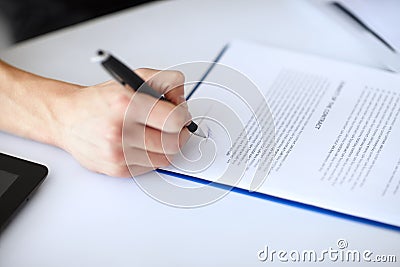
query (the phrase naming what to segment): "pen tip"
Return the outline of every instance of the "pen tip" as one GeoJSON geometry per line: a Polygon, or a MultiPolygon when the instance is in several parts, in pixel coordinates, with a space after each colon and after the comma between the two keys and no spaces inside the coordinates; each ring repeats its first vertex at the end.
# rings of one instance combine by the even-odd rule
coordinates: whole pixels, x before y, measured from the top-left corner
{"type": "Polygon", "coordinates": [[[192,133],[200,137],[208,139],[207,138],[209,137],[201,130],[203,129],[199,128],[194,132],[192,133]]]}
{"type": "Polygon", "coordinates": [[[101,49],[97,51],[97,55],[99,56],[103,56],[105,54],[103,50],[102,51],[101,49]]]}

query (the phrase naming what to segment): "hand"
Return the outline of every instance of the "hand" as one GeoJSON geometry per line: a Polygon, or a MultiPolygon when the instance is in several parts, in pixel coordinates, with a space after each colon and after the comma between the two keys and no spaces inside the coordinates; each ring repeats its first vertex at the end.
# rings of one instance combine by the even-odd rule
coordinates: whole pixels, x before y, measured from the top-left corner
{"type": "Polygon", "coordinates": [[[132,89],[123,87],[115,81],[111,81],[93,86],[78,88],[68,93],[61,102],[58,109],[58,119],[61,125],[58,136],[60,137],[56,144],[69,152],[85,167],[93,171],[119,177],[135,176],[147,172],[156,168],[169,165],[172,156],[177,153],[191,135],[184,126],[190,121],[190,116],[184,99],[183,76],[180,72],[170,71],[160,71],[149,69],[137,69],[136,73],[148,82],[150,86],[164,94],[172,103],[165,101],[158,101],[153,97],[140,93],[136,93],[132,89]]]}

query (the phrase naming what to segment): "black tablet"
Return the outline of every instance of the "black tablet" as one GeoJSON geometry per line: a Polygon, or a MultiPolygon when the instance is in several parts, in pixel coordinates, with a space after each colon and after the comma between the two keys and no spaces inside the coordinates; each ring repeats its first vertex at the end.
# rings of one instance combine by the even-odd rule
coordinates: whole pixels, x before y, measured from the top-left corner
{"type": "Polygon", "coordinates": [[[44,180],[48,173],[48,169],[45,166],[8,155],[0,153],[0,231],[5,227],[12,217],[25,202],[29,200],[29,198],[32,194],[44,180]]]}

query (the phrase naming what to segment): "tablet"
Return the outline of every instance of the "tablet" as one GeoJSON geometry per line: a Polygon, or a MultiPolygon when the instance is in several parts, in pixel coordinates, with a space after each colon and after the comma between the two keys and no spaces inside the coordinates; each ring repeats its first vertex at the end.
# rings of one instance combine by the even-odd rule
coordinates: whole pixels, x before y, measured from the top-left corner
{"type": "Polygon", "coordinates": [[[28,201],[32,194],[44,180],[48,173],[47,167],[36,163],[21,159],[8,155],[0,153],[0,231],[4,229],[7,224],[26,201],[28,201]]]}

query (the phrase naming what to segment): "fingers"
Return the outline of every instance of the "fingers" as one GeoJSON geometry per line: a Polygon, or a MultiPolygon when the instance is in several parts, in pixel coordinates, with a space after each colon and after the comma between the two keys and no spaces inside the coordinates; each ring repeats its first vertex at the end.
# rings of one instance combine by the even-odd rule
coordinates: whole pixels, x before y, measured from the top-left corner
{"type": "Polygon", "coordinates": [[[155,169],[156,168],[151,167],[147,167],[134,165],[126,166],[128,165],[123,165],[119,166],[114,166],[111,168],[106,169],[102,170],[101,168],[94,169],[94,171],[102,173],[113,177],[117,177],[126,178],[138,176],[145,173],[149,172],[155,169]]]}
{"type": "Polygon", "coordinates": [[[154,169],[169,165],[173,155],[177,154],[190,135],[189,131],[184,127],[191,118],[183,97],[183,87],[184,77],[180,72],[166,71],[161,72],[149,69],[140,69],[136,72],[145,80],[149,80],[149,85],[165,95],[171,102],[159,100],[141,93],[136,93],[129,88],[125,88],[112,81],[75,91],[66,100],[66,106],[69,110],[68,114],[63,114],[62,121],[63,130],[62,134],[63,148],[69,152],[84,166],[93,171],[117,177],[128,177],[142,174],[154,169]]]}
{"type": "MultiPolygon", "coordinates": [[[[179,106],[181,110],[185,115],[186,123],[191,120],[191,116],[188,110],[188,107],[186,103],[186,99],[184,97],[184,86],[185,78],[182,72],[177,71],[167,70],[162,71],[146,68],[134,70],[140,76],[154,89],[161,93],[172,103],[179,106]]],[[[161,118],[158,116],[164,114],[165,110],[161,110],[161,114],[157,114],[154,118],[161,118]]],[[[171,118],[172,125],[175,121],[176,123],[175,118],[171,118]]]]}
{"type": "Polygon", "coordinates": [[[128,177],[142,174],[160,167],[164,167],[170,165],[173,155],[166,155],[162,153],[156,153],[147,151],[143,149],[125,146],[123,150],[121,146],[109,147],[108,149],[96,147],[95,145],[82,142],[78,146],[84,148],[84,151],[77,151],[74,155],[82,165],[90,170],[116,177],[128,177]],[[84,152],[90,151],[90,153],[86,153],[84,152]],[[93,155],[98,155],[95,157],[91,156],[93,155]]]}
{"type": "Polygon", "coordinates": [[[180,104],[185,102],[184,93],[184,86],[185,78],[182,72],[169,70],[165,70],[161,71],[147,68],[141,68],[134,71],[145,80],[152,88],[156,90],[162,94],[164,94],[167,99],[176,105],[180,104]]]}
{"type": "Polygon", "coordinates": [[[159,101],[152,97],[141,93],[135,93],[129,106],[126,115],[125,122],[137,122],[168,133],[178,133],[190,119],[190,115],[187,109],[181,105],[177,106],[166,101],[159,101]]]}
{"type": "Polygon", "coordinates": [[[117,177],[125,178],[138,176],[140,175],[148,172],[154,170],[154,168],[133,165],[128,167],[129,166],[124,165],[110,170],[100,171],[100,172],[110,176],[117,177]]]}
{"type": "Polygon", "coordinates": [[[134,166],[129,166],[130,177],[131,176],[138,176],[140,175],[148,172],[154,170],[154,168],[145,167],[141,166],[137,166],[133,165],[134,166]]]}
{"type": "Polygon", "coordinates": [[[150,127],[143,128],[143,126],[133,124],[129,125],[125,124],[124,131],[124,147],[133,147],[138,148],[152,152],[157,153],[161,153],[170,155],[178,153],[183,145],[187,141],[190,136],[189,132],[186,128],[182,129],[179,133],[166,133],[150,127]]]}
{"type": "Polygon", "coordinates": [[[164,167],[169,166],[172,160],[173,156],[174,155],[168,155],[160,153],[156,153],[148,151],[133,147],[129,147],[124,149],[125,157],[126,155],[127,164],[131,166],[132,165],[136,166],[149,167],[155,169],[160,167],[164,167]]]}

